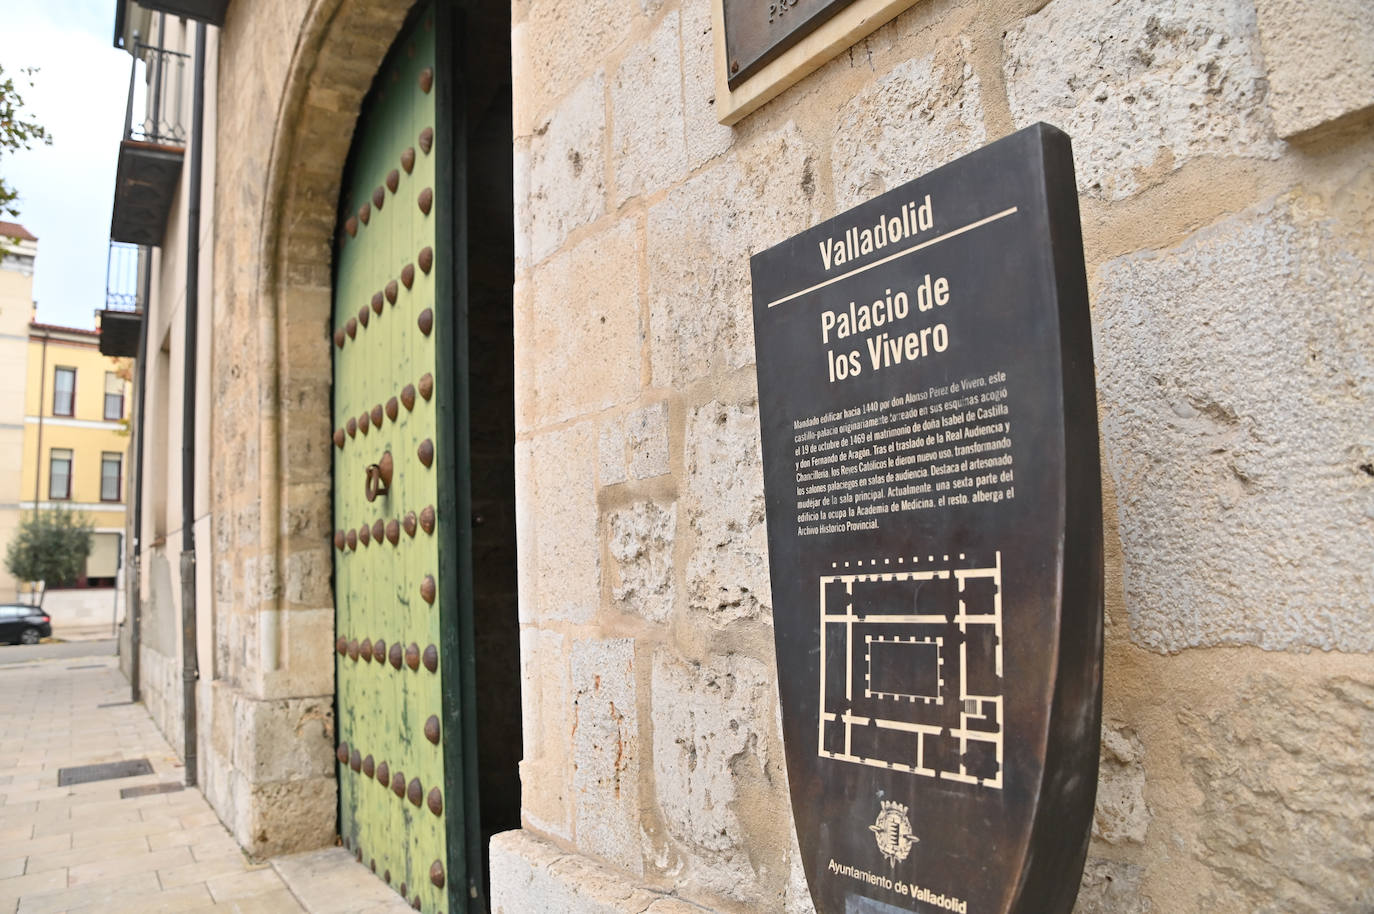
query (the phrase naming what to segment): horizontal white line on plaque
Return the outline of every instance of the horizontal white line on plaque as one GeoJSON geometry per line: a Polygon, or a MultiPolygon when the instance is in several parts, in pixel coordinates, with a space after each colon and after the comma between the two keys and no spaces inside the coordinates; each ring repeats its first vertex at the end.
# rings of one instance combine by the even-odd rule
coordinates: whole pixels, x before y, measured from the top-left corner
{"type": "Polygon", "coordinates": [[[890,262],[959,235],[1014,214],[1018,212],[1018,208],[1014,206],[946,233],[916,244],[911,247],[894,253],[868,264],[864,265],[768,303],[767,307],[771,308],[890,262]]]}

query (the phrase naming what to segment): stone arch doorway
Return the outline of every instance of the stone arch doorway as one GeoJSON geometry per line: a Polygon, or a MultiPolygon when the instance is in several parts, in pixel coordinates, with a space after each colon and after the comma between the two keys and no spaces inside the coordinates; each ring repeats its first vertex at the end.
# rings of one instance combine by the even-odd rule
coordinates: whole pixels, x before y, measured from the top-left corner
{"type": "MultiPolygon", "coordinates": [[[[514,548],[511,168],[509,10],[494,2],[441,8],[455,19],[436,59],[436,96],[456,143],[443,147],[443,128],[436,130],[435,154],[452,155],[450,183],[435,195],[433,211],[457,214],[446,241],[435,244],[434,270],[451,269],[453,320],[436,319],[435,332],[447,326],[455,333],[453,365],[435,396],[449,398],[456,428],[466,435],[466,467],[449,466],[463,476],[451,503],[451,517],[464,534],[445,544],[461,612],[480,621],[454,647],[465,659],[444,687],[444,700],[463,710],[462,725],[472,728],[461,759],[472,779],[466,804],[446,795],[446,808],[465,810],[445,868],[444,906],[425,903],[426,910],[484,910],[489,835],[519,826],[519,665],[514,548]]],[[[413,10],[410,1],[319,0],[308,8],[295,48],[268,164],[259,290],[266,381],[276,394],[261,417],[264,453],[263,550],[287,581],[293,565],[330,563],[317,544],[332,546],[330,478],[333,448],[314,445],[332,440],[332,307],[336,209],[357,113],[379,79],[388,50],[413,10]]],[[[265,669],[272,669],[271,643],[291,644],[291,614],[267,612],[260,623],[265,669]]],[[[333,680],[334,651],[310,675],[333,680]]],[[[288,586],[277,588],[281,609],[300,601],[288,586]]]]}

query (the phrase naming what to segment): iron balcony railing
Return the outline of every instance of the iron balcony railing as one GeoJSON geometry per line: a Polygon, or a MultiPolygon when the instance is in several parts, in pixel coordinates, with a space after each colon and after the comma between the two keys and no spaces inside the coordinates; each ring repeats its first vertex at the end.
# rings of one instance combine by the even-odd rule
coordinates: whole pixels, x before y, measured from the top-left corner
{"type": "Polygon", "coordinates": [[[110,242],[107,258],[107,275],[106,310],[124,312],[143,312],[145,304],[142,300],[142,273],[145,268],[145,249],[138,245],[125,243],[110,242]]]}
{"type": "Polygon", "coordinates": [[[170,146],[185,147],[189,130],[182,118],[189,112],[190,90],[188,83],[191,55],[143,44],[135,34],[124,134],[125,139],[170,146]],[[143,119],[134,121],[135,99],[139,89],[138,72],[140,62],[144,63],[146,100],[143,119]]]}

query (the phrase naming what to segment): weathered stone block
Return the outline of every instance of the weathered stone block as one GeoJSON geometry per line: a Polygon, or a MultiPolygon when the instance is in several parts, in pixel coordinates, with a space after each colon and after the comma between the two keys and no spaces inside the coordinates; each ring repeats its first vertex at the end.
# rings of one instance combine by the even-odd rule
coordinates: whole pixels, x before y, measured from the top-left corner
{"type": "Polygon", "coordinates": [[[237,822],[234,836],[248,852],[257,856],[266,856],[317,849],[334,844],[337,821],[337,781],[331,776],[248,786],[245,781],[235,786],[237,822]]]}
{"type": "Polygon", "coordinates": [[[261,516],[263,508],[256,500],[236,509],[232,512],[233,524],[233,537],[236,546],[241,549],[247,549],[258,546],[260,542],[261,516]]]}
{"type": "MultiPolygon", "coordinates": [[[[252,559],[255,566],[257,584],[256,599],[257,605],[275,602],[284,593],[284,584],[275,553],[263,550],[252,559]]],[[[245,575],[248,576],[248,569],[245,567],[245,575]]]]}
{"type": "Polygon", "coordinates": [[[525,817],[536,828],[570,839],[572,831],[570,780],[567,761],[571,754],[572,704],[564,636],[558,633],[525,627],[521,631],[521,660],[522,740],[525,756],[520,766],[522,786],[522,806],[525,817]]]}
{"type": "Polygon", "coordinates": [[[1374,682],[1336,677],[1311,687],[1265,674],[1247,679],[1212,706],[1178,713],[1186,735],[1181,760],[1197,785],[1201,802],[1196,823],[1199,861],[1216,874],[1216,890],[1199,897],[1200,910],[1251,911],[1260,914],[1360,914],[1374,908],[1374,884],[1368,877],[1374,865],[1374,796],[1369,789],[1369,761],[1374,755],[1374,682]]]}
{"type": "Polygon", "coordinates": [[[494,836],[490,842],[491,905],[493,914],[524,914],[535,911],[577,914],[641,914],[660,896],[626,881],[623,876],[586,858],[561,852],[557,848],[526,831],[513,831],[494,836]]]}
{"type": "Polygon", "coordinates": [[[1277,131],[1286,138],[1297,136],[1374,106],[1374,4],[1344,0],[1255,0],[1258,25],[1270,86],[1270,102],[1277,131]]]}
{"type": "Polygon", "coordinates": [[[1278,157],[1283,145],[1273,135],[1253,7],[1244,0],[1155,0],[1114,4],[1108,14],[1099,0],[1055,0],[1008,33],[1004,43],[1004,66],[1009,102],[1017,128],[1044,120],[1066,131],[1073,139],[1077,177],[1082,192],[1108,199],[1125,198],[1149,183],[1151,170],[1167,173],[1201,156],[1278,157]]]}
{"type": "Polygon", "coordinates": [[[637,614],[653,622],[666,622],[673,608],[673,552],[676,528],[676,503],[664,507],[653,502],[639,502],[630,507],[613,512],[609,520],[610,535],[608,544],[611,556],[615,560],[618,582],[612,585],[612,594],[618,608],[637,614]]]}
{"type": "Polygon", "coordinates": [[[516,177],[529,188],[517,234],[527,234],[530,258],[537,263],[561,245],[571,231],[597,218],[604,210],[605,77],[598,72],[577,87],[550,118],[534,130],[529,142],[528,177],[516,177]]]}
{"type": "Polygon", "coordinates": [[[1148,914],[1155,909],[1150,898],[1141,892],[1141,883],[1145,868],[1135,864],[1090,858],[1086,862],[1074,914],[1148,914]]]}
{"type": "Polygon", "coordinates": [[[682,71],[688,168],[693,170],[726,151],[734,142],[735,130],[719,124],[715,97],[716,92],[711,0],[683,0],[681,7],[682,25],[682,71]]]}
{"type": "Polygon", "coordinates": [[[537,436],[531,440],[530,477],[524,497],[532,501],[533,579],[522,577],[522,598],[530,596],[524,585],[533,584],[537,618],[584,622],[591,619],[600,600],[599,544],[594,462],[596,458],[593,427],[587,422],[537,436]]]}
{"type": "Polygon", "coordinates": [[[815,175],[818,157],[793,123],[754,138],[734,156],[669,192],[667,197],[649,210],[647,227],[649,278],[649,334],[652,381],[655,386],[680,387],[692,381],[753,362],[752,310],[749,291],[748,256],[819,221],[815,175]]]}
{"type": "Polygon", "coordinates": [[[289,487],[283,535],[288,538],[299,538],[298,545],[303,545],[328,539],[332,533],[332,486],[327,479],[318,478],[308,483],[297,483],[289,487]]]}
{"type": "MultiPolygon", "coordinates": [[[[532,114],[552,110],[555,102],[560,109],[569,105],[569,98],[585,87],[584,76],[604,64],[611,51],[623,40],[639,16],[638,10],[631,11],[630,5],[609,0],[581,0],[577,3],[541,2],[531,4],[529,15],[521,27],[524,33],[521,44],[514,48],[513,71],[522,75],[516,82],[517,94],[526,96],[517,109],[532,114]]],[[[525,125],[517,121],[517,132],[525,125]]]]}
{"type": "Polygon", "coordinates": [[[899,185],[986,143],[981,84],[968,60],[972,45],[967,36],[942,40],[933,53],[921,59],[905,61],[859,93],[840,111],[832,141],[832,161],[837,209],[845,209],[899,185]]]}
{"type": "MultiPolygon", "coordinates": [[[[264,697],[300,697],[313,695],[331,697],[334,691],[334,661],[333,646],[335,619],[333,607],[317,609],[295,609],[281,613],[279,637],[281,642],[278,670],[264,672],[264,697]]],[[[262,624],[263,620],[260,614],[257,623],[262,624]]]]}
{"type": "MultiPolygon", "coordinates": [[[[538,108],[544,101],[538,87],[529,80],[517,79],[513,83],[512,104],[512,118],[513,134],[517,139],[528,136],[537,117],[538,108]]],[[[524,67],[531,58],[529,28],[524,9],[528,4],[523,0],[512,0],[512,23],[510,41],[512,72],[524,67]]],[[[517,169],[516,186],[516,200],[522,199],[517,169]]]]}
{"type": "Polygon", "coordinates": [[[632,218],[565,251],[535,269],[531,282],[534,307],[525,360],[532,368],[532,389],[527,393],[532,426],[562,421],[631,399],[639,392],[641,335],[639,299],[639,250],[636,223],[632,218]]]}
{"type": "Polygon", "coordinates": [[[1145,800],[1146,773],[1144,766],[1145,747],[1134,731],[1103,726],[1096,805],[1092,830],[1093,836],[1112,844],[1144,844],[1150,820],[1150,813],[1145,800]]]}
{"type": "Polygon", "coordinates": [[[210,695],[208,720],[212,751],[226,763],[230,762],[233,752],[235,730],[234,725],[234,700],[237,692],[232,685],[224,680],[216,679],[209,681],[210,695]]]}
{"type": "Polygon", "coordinates": [[[232,603],[236,597],[235,582],[238,576],[234,572],[234,562],[224,557],[226,553],[220,551],[214,565],[214,586],[216,602],[224,604],[232,603]]]}
{"type": "Polygon", "coordinates": [[[686,145],[683,130],[683,100],[680,55],[679,15],[674,12],[667,14],[646,41],[635,45],[618,68],[611,86],[612,124],[612,161],[614,172],[616,207],[631,197],[653,192],[680,178],[686,169],[686,145]]]}
{"type": "Polygon", "coordinates": [[[531,161],[530,156],[532,137],[517,137],[512,144],[512,173],[513,223],[519,229],[513,233],[513,256],[518,272],[528,266],[531,258],[531,227],[534,214],[530,206],[531,161]]]}
{"type": "Polygon", "coordinates": [[[232,759],[235,767],[252,783],[288,782],[316,777],[334,777],[334,745],[333,697],[260,701],[240,693],[234,697],[232,725],[235,735],[232,759]]]}
{"type": "Polygon", "coordinates": [[[255,610],[225,612],[218,616],[217,648],[221,669],[232,682],[245,684],[244,690],[257,697],[262,697],[260,645],[258,630],[259,613],[255,610]]]}
{"type": "MultiPolygon", "coordinates": [[[[175,658],[161,652],[145,640],[140,651],[141,675],[143,701],[159,730],[164,734],[171,734],[176,742],[176,735],[183,732],[183,713],[181,669],[175,658]]],[[[181,748],[178,743],[177,754],[181,756],[181,748]]]]}
{"type": "Polygon", "coordinates": [[[608,419],[602,425],[598,442],[599,468],[599,482],[602,486],[623,483],[632,478],[637,480],[653,478],[670,472],[670,450],[668,426],[668,409],[666,403],[657,403],[634,411],[626,416],[615,416],[608,419]]]}
{"type": "Polygon", "coordinates": [[[668,410],[665,403],[658,403],[635,411],[626,420],[626,435],[629,452],[629,472],[631,477],[637,479],[648,479],[669,473],[670,466],[668,424],[668,410]]]}
{"type": "Polygon", "coordinates": [[[573,784],[575,803],[576,839],[579,849],[639,875],[644,870],[640,847],[639,800],[639,740],[633,639],[583,640],[574,643],[571,658],[574,724],[573,747],[573,784]]]}
{"type": "Polygon", "coordinates": [[[533,448],[530,441],[517,439],[514,450],[515,522],[517,587],[519,594],[518,618],[521,625],[533,623],[538,617],[537,604],[539,560],[534,526],[535,506],[537,494],[537,479],[534,472],[533,448]]]}
{"type": "Polygon", "coordinates": [[[518,763],[522,792],[522,821],[525,826],[567,841],[572,841],[572,804],[570,779],[566,770],[566,759],[557,760],[548,757],[523,759],[518,763]]]}
{"type": "Polygon", "coordinates": [[[680,843],[689,861],[687,871],[677,879],[727,897],[748,901],[757,891],[747,832],[734,810],[739,786],[737,767],[743,765],[765,766],[772,688],[761,663],[741,656],[722,657],[710,667],[685,663],[662,649],[655,653],[652,680],[654,774],[657,801],[667,832],[680,843]]]}
{"type": "Polygon", "coordinates": [[[285,594],[287,601],[298,606],[312,608],[332,604],[332,555],[326,548],[293,551],[288,553],[285,560],[285,594]]]}
{"type": "Polygon", "coordinates": [[[1362,467],[1374,460],[1374,442],[1355,431],[1368,428],[1372,386],[1368,357],[1374,343],[1367,307],[1374,298],[1374,244],[1340,226],[1304,213],[1305,200],[1294,195],[1238,214],[1171,250],[1127,257],[1107,263],[1097,272],[1095,328],[1104,461],[1115,482],[1125,566],[1125,596],[1133,640],[1157,651],[1174,651],[1201,645],[1248,644],[1270,649],[1374,650],[1374,616],[1367,611],[1374,542],[1367,533],[1374,482],[1362,467]]]}
{"type": "Polygon", "coordinates": [[[217,558],[229,554],[234,546],[233,538],[235,526],[230,517],[230,512],[226,509],[222,514],[218,514],[211,517],[211,527],[214,538],[214,545],[217,558]]]}
{"type": "Polygon", "coordinates": [[[717,627],[761,616],[771,617],[761,455],[756,405],[737,406],[713,402],[690,411],[687,423],[686,481],[684,506],[694,539],[687,563],[689,607],[717,627]]]}
{"type": "Polygon", "coordinates": [[[616,416],[606,420],[601,428],[598,440],[599,469],[598,480],[602,486],[619,484],[627,481],[628,477],[626,447],[626,430],[622,417],[616,416]]]}

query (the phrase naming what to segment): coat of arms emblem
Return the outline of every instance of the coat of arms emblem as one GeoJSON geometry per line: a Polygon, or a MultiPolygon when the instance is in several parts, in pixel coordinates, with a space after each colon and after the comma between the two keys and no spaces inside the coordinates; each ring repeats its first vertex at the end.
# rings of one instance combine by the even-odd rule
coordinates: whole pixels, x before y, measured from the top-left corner
{"type": "Polygon", "coordinates": [[[891,867],[907,858],[912,846],[920,840],[912,833],[907,806],[891,801],[882,801],[880,811],[874,824],[868,827],[874,834],[879,849],[891,867]]]}

